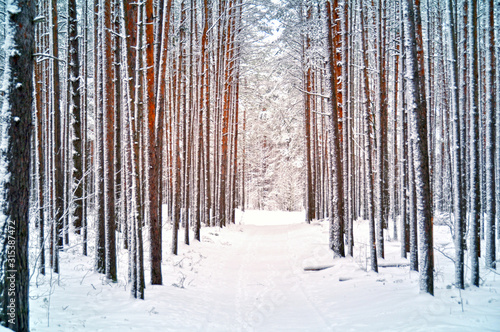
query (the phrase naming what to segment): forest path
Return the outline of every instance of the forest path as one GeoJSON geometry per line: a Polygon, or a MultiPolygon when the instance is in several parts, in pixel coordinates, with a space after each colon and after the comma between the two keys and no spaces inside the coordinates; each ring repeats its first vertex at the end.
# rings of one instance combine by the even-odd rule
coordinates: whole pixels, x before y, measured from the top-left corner
{"type": "MultiPolygon", "coordinates": [[[[304,274],[315,272],[304,272],[303,266],[309,262],[301,256],[300,235],[306,233],[311,226],[303,224],[256,226],[257,225],[238,225],[240,237],[232,242],[210,277],[212,285],[216,285],[217,294],[213,294],[215,298],[225,297],[228,303],[212,306],[212,314],[208,316],[219,315],[226,305],[233,315],[228,321],[234,322],[236,330],[262,330],[266,331],[287,330],[326,330],[328,326],[325,316],[303,286],[304,274]]],[[[206,327],[211,328],[209,323],[206,327]]]]}

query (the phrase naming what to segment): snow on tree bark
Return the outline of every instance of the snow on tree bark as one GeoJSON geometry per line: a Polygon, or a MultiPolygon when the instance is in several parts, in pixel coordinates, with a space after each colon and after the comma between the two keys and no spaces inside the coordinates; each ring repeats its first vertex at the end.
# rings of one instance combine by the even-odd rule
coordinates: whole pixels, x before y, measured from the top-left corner
{"type": "Polygon", "coordinates": [[[413,159],[414,152],[413,151],[413,140],[411,137],[408,142],[408,170],[408,184],[407,184],[409,193],[408,197],[409,215],[409,236],[410,270],[418,271],[418,242],[417,237],[418,233],[417,226],[417,200],[415,180],[415,169],[413,159]]]}
{"type": "Polygon", "coordinates": [[[349,61],[351,54],[349,50],[349,4],[347,0],[344,0],[341,9],[341,22],[342,26],[341,31],[342,37],[341,48],[342,58],[342,93],[343,97],[342,101],[343,115],[343,169],[344,199],[344,223],[347,239],[347,255],[353,256],[353,246],[354,242],[353,229],[353,202],[350,188],[352,187],[351,174],[352,155],[351,142],[352,131],[351,116],[352,116],[350,99],[352,94],[351,83],[349,80],[349,61]]]}
{"type": "Polygon", "coordinates": [[[3,46],[6,53],[1,91],[3,95],[0,113],[0,262],[0,293],[2,294],[0,302],[0,323],[9,328],[16,331],[29,331],[29,305],[28,290],[29,286],[28,247],[29,196],[31,140],[33,89],[33,60],[35,31],[33,22],[35,15],[35,1],[9,0],[6,6],[6,36],[3,46]],[[13,318],[7,306],[15,303],[16,312],[13,318]],[[13,296],[10,290],[13,282],[15,289],[13,296]],[[13,274],[15,278],[14,283],[12,278],[13,274]]]}
{"type": "MultiPolygon", "coordinates": [[[[315,200],[313,188],[312,166],[311,153],[312,148],[311,137],[311,99],[310,95],[312,91],[311,82],[311,66],[308,59],[308,53],[310,52],[311,44],[310,38],[306,32],[303,42],[303,52],[302,56],[304,75],[303,81],[305,93],[304,91],[305,133],[305,142],[306,164],[306,222],[310,223],[315,218],[315,200]]],[[[311,20],[312,16],[312,9],[309,4],[306,9],[306,22],[311,20]]]]}
{"type": "Polygon", "coordinates": [[[95,201],[97,214],[95,226],[96,228],[96,243],[95,248],[96,252],[95,259],[95,268],[98,273],[105,273],[106,269],[105,247],[106,243],[105,232],[105,199],[104,195],[105,185],[104,162],[104,130],[103,126],[104,120],[104,115],[103,77],[103,68],[102,64],[103,58],[102,52],[103,48],[103,30],[102,7],[103,1],[101,0],[95,3],[94,31],[95,35],[94,49],[95,51],[94,57],[95,85],[95,93],[94,97],[95,107],[95,117],[96,153],[95,157],[96,187],[96,196],[95,201]]]}
{"type": "Polygon", "coordinates": [[[471,260],[471,284],[478,287],[479,285],[479,264],[480,244],[479,231],[481,207],[480,206],[480,174],[479,137],[478,86],[478,51],[477,46],[478,42],[477,37],[477,0],[470,0],[469,9],[470,22],[469,37],[470,48],[469,53],[469,73],[470,102],[470,118],[471,122],[470,127],[470,181],[471,185],[470,192],[470,221],[469,230],[470,234],[469,247],[470,245],[469,253],[471,260]]]}
{"type": "Polygon", "coordinates": [[[160,73],[158,67],[160,62],[159,53],[159,48],[162,42],[164,17],[163,18],[164,1],[158,2],[159,10],[157,18],[153,18],[153,0],[148,0],[145,7],[146,11],[146,56],[147,72],[146,76],[147,84],[147,103],[148,121],[146,138],[148,143],[146,147],[148,150],[147,158],[149,187],[148,186],[149,202],[148,216],[149,222],[149,228],[151,271],[151,283],[161,285],[162,281],[161,262],[162,258],[161,215],[161,202],[160,181],[161,177],[160,164],[161,151],[159,145],[158,125],[159,109],[162,105],[157,104],[158,81],[160,73]]]}
{"type": "MultiPolygon", "coordinates": [[[[496,96],[496,118],[500,120],[500,93],[498,90],[500,87],[500,29],[500,0],[496,0],[494,7],[496,8],[495,27],[496,25],[496,40],[495,44],[496,50],[496,90],[495,94],[496,96]]],[[[498,136],[496,141],[497,147],[497,167],[498,185],[500,188],[500,150],[499,152],[500,144],[500,126],[497,124],[497,130],[496,135],[498,136]]],[[[500,209],[496,215],[496,225],[497,239],[500,239],[500,209]]],[[[499,188],[496,195],[497,200],[496,205],[499,206],[500,204],[500,195],[498,195],[499,188]]]]}
{"type": "Polygon", "coordinates": [[[54,272],[59,273],[59,251],[63,245],[63,229],[64,203],[64,194],[63,153],[61,138],[62,115],[60,105],[60,100],[59,63],[58,59],[59,55],[58,50],[58,22],[57,1],[51,0],[50,15],[51,27],[50,32],[51,44],[50,44],[52,59],[51,73],[53,88],[52,97],[53,115],[54,119],[53,124],[53,134],[54,164],[55,208],[55,227],[53,227],[53,258],[54,256],[53,264],[54,272]]]}
{"type": "Polygon", "coordinates": [[[73,223],[77,234],[81,233],[83,214],[83,183],[82,179],[83,175],[82,144],[81,102],[79,52],[79,42],[77,24],[77,15],[76,0],[70,0],[68,3],[68,26],[69,32],[68,44],[69,53],[68,57],[70,68],[70,93],[71,99],[69,104],[73,119],[73,169],[74,203],[75,206],[73,214],[74,218],[73,223]]]}
{"type": "Polygon", "coordinates": [[[339,8],[332,8],[330,1],[327,1],[326,6],[327,29],[328,35],[328,51],[329,59],[328,63],[330,72],[330,104],[331,110],[329,134],[330,132],[331,173],[331,197],[332,203],[330,221],[330,247],[333,251],[335,256],[345,257],[344,248],[344,207],[343,182],[341,156],[340,133],[339,131],[337,107],[337,85],[334,64],[335,66],[335,59],[334,55],[336,51],[333,41],[333,34],[334,28],[332,20],[332,11],[339,8]]]}
{"type": "Polygon", "coordinates": [[[422,92],[420,80],[425,79],[419,67],[423,68],[423,63],[419,64],[419,59],[417,56],[417,35],[415,23],[419,21],[420,12],[414,9],[413,0],[403,0],[404,7],[405,25],[405,50],[407,54],[407,105],[410,117],[410,130],[413,140],[413,159],[415,174],[415,181],[417,201],[417,217],[419,236],[419,283],[421,292],[426,292],[433,295],[434,291],[433,274],[434,263],[433,254],[433,244],[432,203],[430,189],[430,179],[428,159],[427,138],[427,129],[426,102],[422,92]]]}
{"type": "Polygon", "coordinates": [[[495,228],[496,204],[496,190],[495,165],[495,127],[497,123],[496,114],[495,96],[497,92],[495,86],[495,73],[496,75],[494,47],[495,43],[494,36],[494,11],[493,0],[486,0],[485,5],[486,22],[485,31],[485,66],[486,70],[485,77],[485,94],[486,98],[485,105],[486,123],[485,134],[486,138],[485,157],[486,186],[485,201],[486,205],[484,226],[485,246],[485,266],[491,268],[495,268],[495,228]]]}
{"type": "Polygon", "coordinates": [[[376,186],[377,211],[376,218],[376,230],[377,256],[384,259],[384,234],[383,229],[387,227],[387,168],[388,170],[387,159],[388,155],[387,150],[387,85],[386,81],[385,48],[385,28],[383,14],[383,7],[385,7],[385,0],[379,0],[377,14],[377,29],[378,83],[378,102],[376,124],[377,131],[376,135],[377,147],[376,152],[377,158],[376,167],[377,171],[376,186]]]}
{"type": "Polygon", "coordinates": [[[369,238],[368,243],[370,254],[370,267],[373,272],[378,272],[377,254],[376,247],[375,222],[375,215],[373,181],[372,158],[371,129],[372,115],[370,93],[369,94],[368,60],[366,34],[364,20],[365,22],[363,7],[360,7],[359,13],[360,17],[361,43],[363,58],[363,72],[364,110],[363,118],[364,136],[365,176],[366,192],[369,228],[369,238]]]}
{"type": "Polygon", "coordinates": [[[450,43],[449,52],[450,65],[451,69],[450,82],[451,104],[453,139],[452,150],[453,164],[453,202],[455,246],[455,286],[464,290],[464,243],[463,239],[464,233],[465,214],[462,193],[463,186],[462,179],[461,140],[461,125],[459,108],[458,73],[458,64],[455,19],[455,14],[453,10],[453,0],[448,0],[448,16],[449,20],[448,29],[450,43]]]}
{"type": "Polygon", "coordinates": [[[408,201],[407,197],[408,187],[408,146],[407,117],[406,100],[405,96],[406,86],[404,77],[406,69],[406,53],[404,47],[405,34],[404,27],[404,19],[402,7],[400,9],[400,46],[401,58],[398,76],[399,83],[400,88],[398,97],[400,106],[399,110],[400,124],[400,161],[400,213],[400,228],[401,258],[407,258],[407,245],[408,240],[407,231],[408,227],[407,224],[408,217],[407,210],[408,201]]]}
{"type": "Polygon", "coordinates": [[[104,187],[105,197],[104,201],[105,205],[105,269],[106,277],[115,283],[117,281],[116,252],[116,239],[115,230],[116,226],[115,203],[115,194],[114,143],[115,139],[114,135],[115,113],[112,97],[113,95],[110,90],[113,86],[112,63],[112,42],[111,38],[112,24],[111,18],[112,14],[111,9],[111,1],[105,1],[102,8],[103,12],[103,54],[102,62],[103,70],[103,133],[104,143],[103,150],[104,187]]]}

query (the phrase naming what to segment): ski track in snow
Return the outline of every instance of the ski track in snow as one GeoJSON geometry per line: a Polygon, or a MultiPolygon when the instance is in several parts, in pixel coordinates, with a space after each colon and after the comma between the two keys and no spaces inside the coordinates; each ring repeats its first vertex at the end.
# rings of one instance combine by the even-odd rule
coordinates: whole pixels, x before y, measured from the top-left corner
{"type": "Polygon", "coordinates": [[[246,230],[247,234],[245,242],[241,244],[246,248],[240,259],[241,264],[238,272],[240,283],[236,294],[244,294],[238,301],[237,305],[244,307],[242,321],[242,329],[267,329],[271,330],[286,329],[297,329],[304,330],[314,325],[323,330],[327,327],[324,317],[317,309],[301,285],[301,280],[297,275],[293,263],[293,252],[288,233],[288,226],[248,226],[246,230]],[[321,327],[321,322],[325,323],[321,327]]]}
{"type": "MultiPolygon", "coordinates": [[[[179,256],[170,255],[171,230],[167,225],[164,230],[163,286],[149,286],[148,243],[145,243],[146,301],[130,299],[127,277],[127,252],[119,250],[119,283],[110,285],[102,275],[93,272],[93,258],[80,256],[78,244],[60,255],[62,270],[59,283],[53,274],[50,288],[50,276],[44,277],[34,274],[30,291],[31,331],[313,331],[500,331],[500,279],[494,272],[480,271],[485,284],[479,288],[468,288],[460,292],[452,287],[454,270],[451,261],[436,252],[435,298],[418,292],[418,274],[405,267],[383,267],[378,274],[365,271],[367,251],[362,248],[368,236],[367,222],[355,222],[355,257],[333,260],[328,245],[328,226],[323,222],[303,223],[303,213],[250,211],[237,215],[238,224],[223,228],[202,228],[202,243],[193,241],[189,247],[179,242],[179,256]],[[330,266],[322,271],[304,271],[305,267],[319,267],[330,266]]],[[[386,244],[386,259],[379,261],[380,265],[387,264],[408,263],[399,257],[399,242],[388,242],[386,244]]],[[[449,254],[453,254],[453,246],[446,227],[436,227],[435,232],[436,244],[446,246],[449,254]]]]}

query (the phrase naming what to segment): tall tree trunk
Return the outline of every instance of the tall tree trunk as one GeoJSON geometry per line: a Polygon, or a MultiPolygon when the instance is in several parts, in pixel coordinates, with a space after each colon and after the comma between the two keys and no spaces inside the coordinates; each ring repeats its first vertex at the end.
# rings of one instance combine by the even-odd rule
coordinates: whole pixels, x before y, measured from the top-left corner
{"type": "Polygon", "coordinates": [[[341,36],[342,72],[342,107],[343,117],[342,121],[343,135],[343,169],[344,223],[344,227],[347,238],[347,256],[353,256],[353,220],[352,207],[353,203],[351,199],[351,185],[350,180],[351,176],[350,171],[351,159],[352,155],[350,147],[352,138],[351,133],[351,124],[350,95],[349,76],[350,53],[349,48],[349,4],[347,0],[344,0],[341,9],[341,36]]]}
{"type": "Polygon", "coordinates": [[[432,202],[430,192],[430,180],[427,141],[427,123],[425,94],[423,92],[421,80],[424,80],[423,57],[418,55],[417,50],[421,49],[422,44],[418,45],[421,40],[421,35],[417,36],[422,31],[416,26],[420,21],[420,11],[414,8],[413,0],[404,0],[405,29],[405,50],[407,54],[407,85],[408,107],[410,118],[410,129],[413,139],[413,157],[417,203],[417,218],[419,234],[419,283],[421,292],[425,292],[434,295],[433,274],[434,262],[433,255],[432,202]]]}
{"type": "Polygon", "coordinates": [[[469,41],[470,45],[469,56],[469,66],[470,109],[470,182],[471,186],[470,195],[470,223],[469,227],[470,237],[470,246],[469,253],[471,260],[471,284],[477,287],[479,286],[479,262],[480,246],[479,229],[481,208],[480,205],[480,174],[479,169],[480,165],[479,146],[479,142],[480,138],[479,134],[478,91],[478,57],[477,40],[478,36],[477,27],[477,0],[470,0],[469,13],[470,18],[469,41]]]}
{"type": "Polygon", "coordinates": [[[383,229],[387,227],[387,198],[386,200],[387,192],[387,96],[385,60],[385,27],[383,15],[383,7],[385,7],[385,0],[378,0],[377,38],[378,72],[378,86],[379,88],[377,117],[376,121],[377,135],[377,148],[376,152],[377,156],[377,177],[376,181],[377,195],[376,237],[377,247],[377,256],[384,259],[384,236],[383,229]]]}
{"type": "Polygon", "coordinates": [[[105,1],[103,7],[103,29],[103,57],[102,61],[103,73],[103,136],[104,140],[103,153],[104,170],[105,214],[105,267],[106,277],[115,283],[117,281],[116,260],[116,241],[115,230],[116,226],[115,203],[115,194],[114,143],[115,139],[114,135],[115,113],[112,97],[114,95],[107,90],[113,87],[112,61],[112,39],[111,41],[112,26],[111,15],[112,17],[111,1],[105,1]]]}
{"type": "Polygon", "coordinates": [[[450,75],[450,85],[453,140],[452,148],[453,166],[453,202],[455,247],[455,284],[457,288],[464,289],[464,243],[463,239],[464,235],[465,214],[462,193],[463,186],[462,181],[462,165],[461,154],[462,146],[461,142],[460,115],[459,93],[458,88],[459,84],[458,79],[458,62],[455,20],[455,14],[453,8],[453,0],[448,0],[449,33],[450,43],[449,52],[450,66],[451,70],[450,75]]]}
{"type": "Polygon", "coordinates": [[[489,268],[495,268],[496,264],[495,251],[495,228],[496,204],[496,198],[495,185],[496,181],[495,174],[495,152],[496,148],[495,131],[495,127],[497,122],[496,115],[496,97],[495,76],[496,72],[494,47],[495,43],[494,34],[494,11],[493,0],[486,0],[485,4],[486,24],[486,33],[485,37],[486,43],[485,48],[485,66],[486,70],[485,79],[485,89],[486,101],[485,105],[486,123],[485,133],[486,137],[485,159],[486,177],[486,193],[485,197],[486,205],[486,212],[484,225],[485,245],[485,265],[489,268]]]}
{"type": "MultiPolygon", "coordinates": [[[[47,148],[44,132],[46,132],[46,122],[44,116],[44,110],[47,106],[43,98],[46,87],[44,68],[43,62],[34,61],[35,71],[34,75],[35,85],[34,91],[35,95],[36,127],[36,154],[38,206],[38,231],[39,235],[38,240],[38,247],[40,252],[39,273],[45,276],[45,225],[46,221],[45,216],[45,186],[46,182],[45,159],[45,151],[47,148]]],[[[36,25],[36,53],[40,53],[45,52],[42,34],[45,30],[41,24],[36,25]]],[[[43,8],[42,4],[39,4],[38,12],[42,12],[43,8]]]]}
{"type": "Polygon", "coordinates": [[[94,100],[96,117],[95,121],[96,149],[95,161],[96,173],[96,208],[97,212],[96,221],[96,247],[95,265],[97,273],[105,273],[106,266],[105,265],[105,247],[106,243],[105,234],[105,201],[104,192],[105,188],[104,159],[104,134],[103,129],[104,115],[103,74],[102,58],[103,44],[103,30],[102,10],[103,0],[95,0],[94,36],[95,40],[94,45],[95,52],[94,55],[94,64],[95,72],[94,81],[95,89],[94,100]]]}
{"type": "Polygon", "coordinates": [[[373,181],[372,158],[371,129],[371,125],[373,113],[371,109],[371,102],[369,89],[368,64],[368,60],[366,34],[364,22],[365,21],[363,7],[360,7],[360,14],[361,44],[362,49],[363,63],[362,73],[363,77],[364,105],[363,123],[364,127],[364,144],[365,166],[365,172],[366,190],[369,230],[369,236],[368,245],[370,252],[370,267],[373,272],[378,272],[377,253],[376,247],[375,228],[373,181]]]}
{"type": "Polygon", "coordinates": [[[417,219],[417,198],[415,180],[415,169],[413,160],[414,150],[413,146],[414,142],[414,138],[409,138],[408,141],[408,152],[407,150],[408,162],[407,160],[408,166],[407,170],[408,172],[408,179],[407,186],[409,193],[408,197],[409,213],[409,234],[410,270],[418,271],[418,243],[417,236],[418,238],[417,219]]]}
{"type": "Polygon", "coordinates": [[[130,151],[129,156],[130,167],[132,172],[130,179],[132,190],[133,201],[131,205],[130,240],[129,252],[131,265],[130,267],[130,274],[132,283],[131,292],[133,297],[144,299],[144,273],[142,239],[142,225],[143,221],[141,189],[139,183],[139,165],[138,161],[140,152],[139,149],[139,136],[137,110],[141,94],[139,83],[141,79],[140,71],[137,70],[142,62],[141,57],[142,24],[138,28],[137,23],[141,21],[143,8],[126,0],[122,6],[127,37],[125,40],[126,44],[124,48],[126,53],[128,74],[129,80],[127,86],[128,94],[134,101],[128,103],[128,113],[129,127],[127,131],[130,151]]]}
{"type": "Polygon", "coordinates": [[[126,223],[127,219],[126,215],[124,214],[126,210],[125,205],[126,200],[123,193],[125,172],[122,169],[122,138],[122,99],[124,99],[122,95],[122,89],[123,85],[121,68],[124,67],[122,53],[122,38],[120,37],[122,28],[121,24],[122,16],[120,2],[119,0],[113,0],[112,6],[113,10],[112,22],[113,36],[112,34],[113,54],[113,84],[114,92],[113,105],[115,113],[114,130],[114,140],[115,146],[113,150],[114,170],[115,199],[116,205],[115,210],[116,226],[122,233],[126,244],[127,233],[126,232],[127,227],[126,223]]]}
{"type": "Polygon", "coordinates": [[[30,141],[32,120],[33,84],[33,60],[35,36],[34,21],[35,13],[35,1],[10,0],[7,4],[8,8],[6,22],[7,32],[5,44],[6,58],[5,70],[3,74],[4,90],[5,94],[2,100],[2,110],[0,127],[2,140],[0,155],[0,172],[3,176],[0,183],[2,202],[0,209],[0,230],[2,239],[0,255],[1,272],[0,277],[0,288],[2,292],[0,313],[0,322],[5,326],[16,331],[29,331],[29,279],[28,254],[30,160],[31,152],[30,141]],[[14,305],[15,313],[12,317],[12,306],[14,305]]]}
{"type": "MultiPolygon", "coordinates": [[[[388,161],[392,164],[390,168],[390,178],[389,183],[390,187],[389,191],[390,195],[390,218],[392,219],[393,229],[392,240],[397,241],[399,237],[398,234],[398,215],[400,215],[400,202],[398,194],[398,172],[399,166],[398,146],[399,142],[398,137],[398,129],[401,124],[398,125],[398,113],[399,102],[398,98],[399,82],[398,76],[400,64],[400,55],[401,49],[396,37],[398,33],[394,32],[391,35],[393,39],[393,46],[396,51],[393,55],[393,71],[392,116],[392,125],[391,136],[392,146],[391,148],[392,152],[391,159],[388,161]]],[[[393,10],[394,20],[392,24],[396,29],[398,25],[399,4],[394,1],[393,10]]]]}
{"type": "Polygon", "coordinates": [[[204,0],[204,25],[202,39],[202,59],[204,55],[204,61],[202,61],[205,65],[202,69],[204,75],[205,95],[205,141],[204,151],[205,161],[205,218],[207,225],[211,225],[211,210],[213,198],[212,199],[210,165],[210,115],[210,105],[211,91],[210,58],[208,48],[209,35],[208,34],[209,28],[211,24],[212,2],[211,0],[204,0]]]}
{"type": "Polygon", "coordinates": [[[224,46],[226,65],[223,71],[224,73],[224,81],[222,109],[221,136],[221,153],[220,176],[219,201],[219,227],[226,226],[228,220],[226,210],[228,204],[226,194],[229,194],[228,186],[229,184],[229,163],[230,159],[228,158],[229,152],[229,130],[231,107],[232,79],[231,68],[232,64],[228,63],[231,61],[231,50],[232,46],[231,41],[233,31],[231,10],[232,11],[234,1],[230,0],[228,5],[229,10],[227,28],[224,41],[224,46]]]}
{"type": "Polygon", "coordinates": [[[51,30],[50,35],[51,39],[52,57],[52,82],[53,86],[52,99],[54,121],[53,125],[54,133],[54,165],[55,197],[55,224],[53,237],[54,241],[54,272],[59,273],[59,251],[63,245],[63,227],[64,205],[64,196],[63,151],[61,139],[62,119],[60,104],[59,68],[58,53],[58,19],[57,4],[55,0],[52,0],[50,10],[51,20],[51,30]]]}
{"type": "MultiPolygon", "coordinates": [[[[500,39],[500,10],[497,9],[500,8],[500,1],[496,0],[495,8],[497,8],[495,21],[496,25],[496,40],[495,44],[496,52],[496,89],[495,93],[496,97],[496,118],[500,120],[500,93],[498,90],[500,87],[500,39]]],[[[497,198],[496,206],[500,206],[500,195],[497,193],[500,192],[500,125],[497,125],[496,130],[497,128],[496,135],[497,135],[496,142],[497,153],[496,166],[498,179],[497,180],[497,191],[496,200],[497,198]]],[[[497,209],[496,218],[496,225],[497,239],[500,240],[500,209],[497,209]]]]}
{"type": "Polygon", "coordinates": [[[407,245],[408,239],[407,235],[408,223],[407,207],[408,203],[407,195],[408,189],[407,183],[408,171],[408,146],[407,123],[407,113],[405,99],[406,86],[404,77],[405,69],[406,55],[404,49],[404,38],[403,15],[401,10],[401,46],[400,44],[401,59],[398,73],[398,77],[400,89],[398,93],[399,105],[400,137],[399,141],[400,145],[399,152],[400,150],[400,172],[399,176],[400,180],[400,184],[399,188],[400,194],[400,226],[401,258],[407,258],[407,245]]]}
{"type": "Polygon", "coordinates": [[[73,118],[73,168],[74,198],[74,218],[73,223],[77,235],[81,233],[83,214],[83,161],[81,121],[81,102],[79,52],[79,42],[77,24],[76,0],[68,0],[68,16],[69,54],[68,56],[70,69],[70,91],[71,100],[69,101],[73,118]]]}
{"type": "Polygon", "coordinates": [[[89,31],[88,22],[88,0],[84,0],[84,5],[83,12],[84,18],[83,25],[83,67],[82,71],[83,79],[83,94],[82,99],[83,103],[82,112],[83,116],[82,129],[82,163],[83,161],[82,170],[82,203],[84,204],[82,210],[82,225],[81,229],[82,239],[82,254],[86,256],[87,254],[88,223],[87,219],[89,208],[90,199],[86,195],[89,191],[90,187],[89,183],[90,175],[85,173],[92,168],[90,166],[91,155],[89,145],[89,141],[87,132],[88,128],[88,68],[88,29],[89,31]]]}
{"type": "MultiPolygon", "coordinates": [[[[327,0],[326,7],[326,11],[328,38],[328,48],[330,79],[330,105],[331,109],[330,122],[330,142],[331,164],[331,185],[332,213],[330,217],[330,247],[333,251],[335,256],[345,257],[344,246],[344,204],[342,168],[341,158],[340,137],[338,121],[337,100],[337,86],[335,68],[335,54],[336,50],[334,47],[333,34],[334,28],[332,18],[332,9],[331,2],[327,0]]],[[[334,11],[339,8],[333,8],[334,11]]]]}
{"type": "Polygon", "coordinates": [[[146,15],[144,19],[146,24],[145,30],[146,42],[146,64],[147,68],[146,72],[147,124],[146,147],[147,151],[147,167],[149,186],[148,185],[149,206],[148,213],[149,227],[151,270],[151,283],[160,285],[162,284],[161,261],[161,254],[162,250],[161,239],[161,193],[159,189],[161,177],[160,156],[161,151],[158,147],[157,127],[158,123],[158,111],[157,99],[155,95],[158,91],[159,78],[160,74],[159,69],[160,60],[159,56],[160,48],[162,42],[164,19],[164,1],[158,1],[159,6],[156,21],[153,15],[153,0],[146,0],[145,5],[146,15]]]}
{"type": "MultiPolygon", "coordinates": [[[[304,86],[305,94],[304,92],[305,130],[305,140],[306,148],[305,146],[306,160],[306,222],[310,223],[315,218],[315,200],[313,188],[312,166],[311,153],[312,149],[311,136],[311,97],[310,95],[312,91],[311,82],[312,69],[311,68],[308,59],[311,46],[311,41],[309,35],[306,35],[304,41],[303,58],[304,82],[304,86]]],[[[312,9],[309,5],[306,9],[306,21],[312,20],[312,9]]]]}

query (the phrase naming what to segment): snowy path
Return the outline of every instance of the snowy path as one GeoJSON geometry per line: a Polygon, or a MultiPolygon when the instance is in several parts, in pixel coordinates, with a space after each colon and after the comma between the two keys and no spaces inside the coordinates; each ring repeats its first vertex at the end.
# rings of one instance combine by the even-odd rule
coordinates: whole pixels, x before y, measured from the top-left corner
{"type": "Polygon", "coordinates": [[[301,280],[296,272],[300,268],[297,263],[297,256],[294,251],[295,246],[289,235],[290,230],[295,231],[304,225],[280,226],[249,226],[245,227],[245,239],[238,242],[229,250],[222,266],[219,283],[225,286],[225,291],[232,295],[234,301],[238,319],[236,323],[243,328],[259,327],[271,330],[282,329],[295,329],[304,330],[308,329],[323,330],[328,326],[324,318],[301,285],[301,280]],[[226,271],[235,271],[230,274],[226,271]]]}

